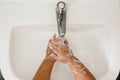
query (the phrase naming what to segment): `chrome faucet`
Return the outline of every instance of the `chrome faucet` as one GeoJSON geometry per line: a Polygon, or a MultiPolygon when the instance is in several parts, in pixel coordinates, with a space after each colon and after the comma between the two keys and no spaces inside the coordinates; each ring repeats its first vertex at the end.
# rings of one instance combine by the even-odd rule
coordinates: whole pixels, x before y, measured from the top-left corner
{"type": "Polygon", "coordinates": [[[56,13],[57,17],[58,29],[59,36],[65,36],[66,32],[66,6],[64,2],[63,1],[59,1],[57,4],[56,13]]]}
{"type": "MultiPolygon", "coordinates": [[[[66,32],[66,6],[64,2],[63,1],[59,1],[57,4],[56,13],[57,17],[58,29],[59,36],[63,36],[61,37],[65,36],[66,32]]],[[[66,38],[64,42],[66,44],[68,44],[68,42],[66,38]]]]}

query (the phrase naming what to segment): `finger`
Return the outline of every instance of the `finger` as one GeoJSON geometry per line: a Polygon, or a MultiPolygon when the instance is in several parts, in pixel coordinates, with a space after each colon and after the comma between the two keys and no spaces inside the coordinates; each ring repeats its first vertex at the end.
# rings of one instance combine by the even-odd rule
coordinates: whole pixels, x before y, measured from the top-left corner
{"type": "Polygon", "coordinates": [[[48,44],[48,49],[49,47],[49,46],[52,41],[52,39],[49,39],[48,44]]]}
{"type": "Polygon", "coordinates": [[[51,47],[58,49],[59,49],[60,45],[59,47],[57,43],[51,43],[51,45],[50,43],[51,47]]]}
{"type": "Polygon", "coordinates": [[[56,45],[50,44],[49,47],[54,53],[58,54],[59,50],[58,47],[54,46],[56,45]]]}
{"type": "Polygon", "coordinates": [[[59,36],[58,38],[58,42],[59,41],[62,43],[64,43],[65,39],[65,37],[63,36],[59,36]]]}
{"type": "Polygon", "coordinates": [[[56,33],[54,33],[53,37],[53,41],[56,41],[56,33]]]}
{"type": "Polygon", "coordinates": [[[64,43],[65,41],[65,37],[66,36],[62,37],[61,41],[64,43]]]}
{"type": "Polygon", "coordinates": [[[50,38],[48,42],[49,43],[53,40],[50,38]]]}
{"type": "Polygon", "coordinates": [[[57,47],[51,43],[49,43],[48,47],[53,50],[57,47]]]}
{"type": "Polygon", "coordinates": [[[54,53],[58,54],[59,51],[57,51],[59,50],[54,47],[50,46],[50,48],[54,53]]]}
{"type": "Polygon", "coordinates": [[[52,45],[51,47],[51,43],[48,43],[48,46],[51,50],[52,45]]]}

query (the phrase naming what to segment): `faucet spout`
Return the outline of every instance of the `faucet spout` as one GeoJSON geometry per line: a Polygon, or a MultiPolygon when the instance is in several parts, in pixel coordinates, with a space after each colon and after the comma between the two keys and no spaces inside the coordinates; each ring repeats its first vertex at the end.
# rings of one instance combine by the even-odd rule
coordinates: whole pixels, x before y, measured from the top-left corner
{"type": "Polygon", "coordinates": [[[64,2],[63,1],[59,1],[57,4],[56,13],[57,17],[58,29],[59,36],[64,36],[66,33],[66,6],[64,2]]]}

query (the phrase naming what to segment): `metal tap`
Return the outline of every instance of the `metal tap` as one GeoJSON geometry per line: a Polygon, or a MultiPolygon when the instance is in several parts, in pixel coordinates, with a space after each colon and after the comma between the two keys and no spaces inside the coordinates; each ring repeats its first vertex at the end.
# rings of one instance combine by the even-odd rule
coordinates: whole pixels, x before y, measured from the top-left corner
{"type": "Polygon", "coordinates": [[[66,6],[64,2],[63,1],[59,1],[57,4],[56,13],[57,17],[58,29],[59,36],[64,36],[66,33],[66,6]]]}

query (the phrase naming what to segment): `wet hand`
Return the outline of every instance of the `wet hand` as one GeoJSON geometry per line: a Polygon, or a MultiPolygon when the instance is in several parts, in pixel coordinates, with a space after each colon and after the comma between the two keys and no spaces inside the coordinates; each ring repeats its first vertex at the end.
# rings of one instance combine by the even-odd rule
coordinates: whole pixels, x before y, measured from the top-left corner
{"type": "Polygon", "coordinates": [[[64,63],[68,62],[71,58],[72,58],[73,54],[71,50],[68,46],[68,45],[64,43],[65,39],[65,37],[56,37],[56,35],[53,36],[53,39],[50,40],[48,45],[49,47],[53,52],[54,53],[50,55],[56,60],[64,63]]]}

